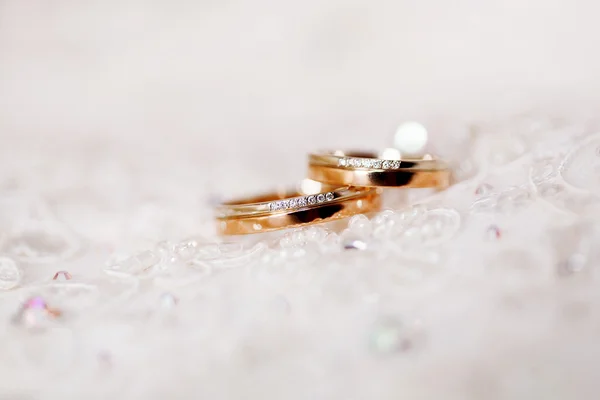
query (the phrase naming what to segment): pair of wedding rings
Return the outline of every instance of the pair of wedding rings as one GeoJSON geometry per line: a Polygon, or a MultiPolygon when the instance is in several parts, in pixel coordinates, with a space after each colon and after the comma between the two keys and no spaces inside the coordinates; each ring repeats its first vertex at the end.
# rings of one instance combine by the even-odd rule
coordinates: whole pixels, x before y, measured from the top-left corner
{"type": "Polygon", "coordinates": [[[217,231],[222,235],[233,235],[265,232],[339,219],[379,210],[381,206],[381,189],[385,187],[408,188],[444,188],[449,186],[451,177],[449,168],[443,161],[437,160],[428,155],[421,158],[407,159],[386,159],[374,153],[347,153],[342,151],[310,153],[308,163],[308,178],[300,183],[296,189],[270,193],[223,203],[216,207],[217,231]]]}

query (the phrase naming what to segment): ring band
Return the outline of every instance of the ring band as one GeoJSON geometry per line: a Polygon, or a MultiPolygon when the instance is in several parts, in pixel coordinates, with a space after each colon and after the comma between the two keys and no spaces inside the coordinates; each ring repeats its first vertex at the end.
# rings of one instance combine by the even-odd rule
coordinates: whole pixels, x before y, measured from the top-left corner
{"type": "Polygon", "coordinates": [[[338,151],[323,153],[314,153],[309,155],[309,161],[308,178],[329,184],[368,187],[441,188],[445,188],[450,185],[451,173],[447,164],[442,161],[433,159],[429,156],[419,159],[386,160],[378,158],[375,153],[346,153],[338,151]]]}
{"type": "Polygon", "coordinates": [[[275,192],[249,198],[241,199],[221,204],[216,209],[217,230],[220,235],[233,235],[266,232],[286,228],[301,226],[344,218],[357,214],[379,210],[381,205],[379,190],[368,188],[336,187],[305,179],[298,190],[275,192]]]}

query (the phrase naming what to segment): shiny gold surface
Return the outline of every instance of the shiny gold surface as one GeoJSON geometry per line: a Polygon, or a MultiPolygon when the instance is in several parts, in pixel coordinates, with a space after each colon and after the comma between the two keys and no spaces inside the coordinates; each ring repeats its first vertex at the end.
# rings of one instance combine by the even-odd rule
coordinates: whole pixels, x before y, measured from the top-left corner
{"type": "Polygon", "coordinates": [[[344,218],[357,214],[380,210],[381,204],[379,190],[367,188],[337,187],[314,182],[310,185],[304,185],[297,190],[279,191],[237,200],[221,204],[216,209],[217,232],[222,235],[235,235],[266,232],[286,228],[302,226],[344,218]],[[300,196],[333,192],[334,196],[332,200],[316,204],[309,204],[283,209],[272,209],[271,203],[300,196]]]}
{"type": "Polygon", "coordinates": [[[309,155],[308,178],[325,183],[335,185],[345,185],[365,187],[392,187],[415,188],[447,188],[451,182],[451,173],[447,164],[442,161],[433,159],[428,156],[422,159],[405,159],[401,160],[398,168],[384,168],[339,166],[340,160],[346,157],[356,157],[373,160],[377,160],[376,153],[344,153],[339,151],[337,152],[309,155]]]}

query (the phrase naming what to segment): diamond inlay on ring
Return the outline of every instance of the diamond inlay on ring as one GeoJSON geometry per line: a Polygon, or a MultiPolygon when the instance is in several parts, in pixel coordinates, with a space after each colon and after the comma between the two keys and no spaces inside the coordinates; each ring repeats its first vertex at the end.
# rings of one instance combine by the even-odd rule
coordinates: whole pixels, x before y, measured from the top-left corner
{"type": "Polygon", "coordinates": [[[369,158],[343,157],[338,160],[338,167],[355,168],[363,168],[386,169],[399,169],[402,163],[398,160],[385,160],[369,158]]]}
{"type": "Polygon", "coordinates": [[[328,202],[334,200],[335,196],[334,192],[329,192],[325,193],[321,193],[316,195],[298,197],[282,200],[274,201],[268,204],[271,211],[281,210],[298,209],[305,207],[308,205],[313,205],[328,202]]]}

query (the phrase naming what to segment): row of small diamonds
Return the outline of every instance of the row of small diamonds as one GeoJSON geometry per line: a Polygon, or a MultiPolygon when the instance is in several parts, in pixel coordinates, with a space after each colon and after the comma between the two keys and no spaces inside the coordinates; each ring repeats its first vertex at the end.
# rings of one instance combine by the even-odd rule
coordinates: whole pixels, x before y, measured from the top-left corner
{"type": "Polygon", "coordinates": [[[271,202],[269,205],[271,211],[280,210],[301,208],[309,205],[313,205],[333,200],[335,196],[333,192],[328,192],[315,195],[306,196],[294,198],[271,202]]]}
{"type": "Polygon", "coordinates": [[[397,160],[385,160],[365,158],[340,158],[338,161],[338,166],[342,167],[357,168],[387,169],[396,169],[400,168],[401,163],[397,160]]]}

